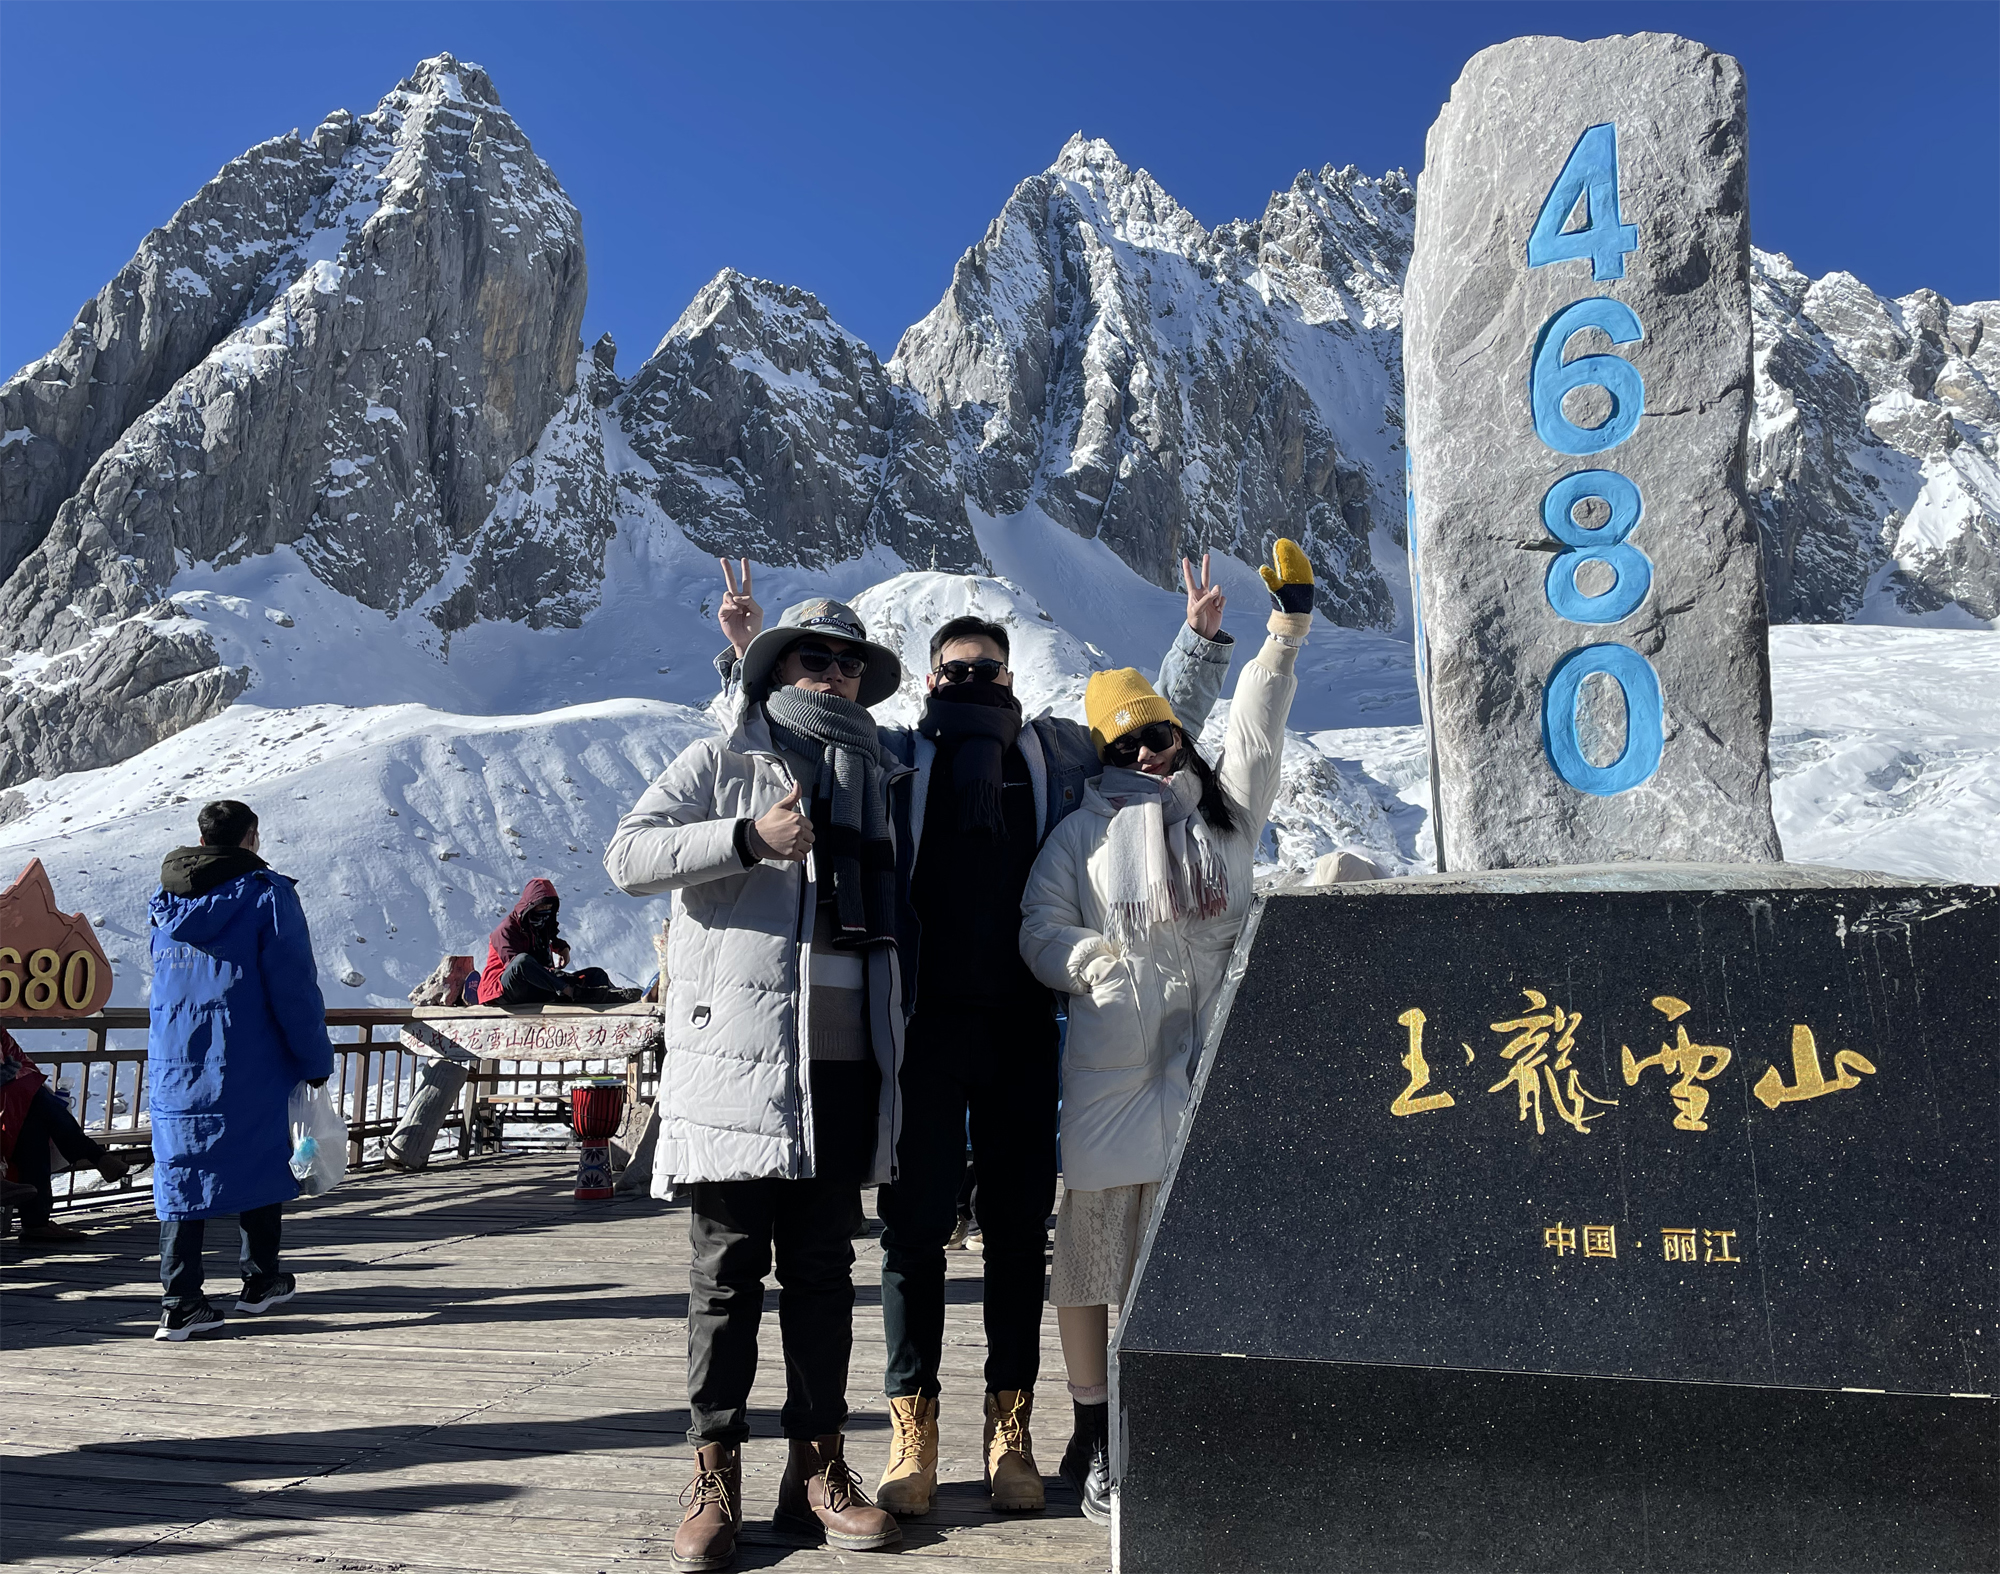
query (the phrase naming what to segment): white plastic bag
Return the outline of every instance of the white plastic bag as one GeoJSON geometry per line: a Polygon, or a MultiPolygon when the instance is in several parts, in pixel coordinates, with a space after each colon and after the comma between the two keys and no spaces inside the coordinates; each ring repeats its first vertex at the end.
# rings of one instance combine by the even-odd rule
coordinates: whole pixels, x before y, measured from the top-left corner
{"type": "Polygon", "coordinates": [[[300,1082],[289,1096],[288,1111],[292,1144],[290,1167],[303,1196],[318,1196],[330,1191],[343,1182],[347,1174],[348,1136],[345,1120],[327,1089],[300,1082]]]}

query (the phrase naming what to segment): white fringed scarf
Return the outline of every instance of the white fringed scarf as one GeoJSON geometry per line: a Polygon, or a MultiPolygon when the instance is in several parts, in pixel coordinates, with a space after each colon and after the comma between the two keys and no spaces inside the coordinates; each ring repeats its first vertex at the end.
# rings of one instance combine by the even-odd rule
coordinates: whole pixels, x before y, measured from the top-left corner
{"type": "Polygon", "coordinates": [[[1134,769],[1107,768],[1096,787],[1113,812],[1106,837],[1108,937],[1121,946],[1138,942],[1153,925],[1222,915],[1229,903],[1228,879],[1215,832],[1197,810],[1202,784],[1194,771],[1186,768],[1163,780],[1134,769]]]}

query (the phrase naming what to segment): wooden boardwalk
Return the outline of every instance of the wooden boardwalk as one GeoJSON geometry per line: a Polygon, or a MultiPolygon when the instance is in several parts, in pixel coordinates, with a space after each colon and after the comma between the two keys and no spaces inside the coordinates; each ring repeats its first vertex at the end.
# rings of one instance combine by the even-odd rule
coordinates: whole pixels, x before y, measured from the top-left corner
{"type": "MultiPolygon", "coordinates": [[[[231,1316],[225,1335],[178,1345],[158,1342],[157,1226],[148,1213],[82,1215],[89,1242],[28,1254],[12,1239],[0,1251],[0,1561],[61,1570],[268,1574],[291,1570],[588,1574],[637,1567],[664,1574],[687,1469],[684,1326],[688,1255],[684,1207],[635,1198],[574,1202],[572,1155],[528,1153],[442,1166],[422,1176],[365,1173],[323,1200],[288,1208],[285,1260],[301,1281],[297,1300],[261,1318],[231,1316]]],[[[940,1505],[928,1519],[907,1523],[900,1555],[963,1574],[1109,1569],[1108,1533],[1086,1522],[1053,1472],[1069,1429],[1053,1315],[1046,1315],[1037,1458],[1052,1484],[1045,1514],[1001,1519],[988,1511],[979,1465],[982,1342],[977,1253],[951,1254],[940,1505]]],[[[785,1455],[777,1423],[782,1396],[774,1287],[769,1296],[746,1464],[744,1569],[855,1570],[885,1557],[802,1547],[769,1527],[785,1455]]],[[[877,1248],[859,1247],[848,1454],[871,1488],[887,1458],[877,1248]]],[[[210,1225],[209,1290],[235,1290],[233,1222],[210,1225]]]]}

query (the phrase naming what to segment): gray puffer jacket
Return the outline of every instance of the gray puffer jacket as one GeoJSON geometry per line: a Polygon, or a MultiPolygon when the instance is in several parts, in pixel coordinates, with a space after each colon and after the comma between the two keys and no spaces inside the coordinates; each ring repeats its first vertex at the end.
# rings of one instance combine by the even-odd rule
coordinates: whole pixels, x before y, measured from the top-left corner
{"type": "MultiPolygon", "coordinates": [[[[686,1182],[808,1177],[815,1172],[807,1023],[812,931],[817,899],[814,862],[763,861],[746,869],[734,845],[737,821],[762,815],[792,790],[793,775],[772,743],[762,706],[750,706],[729,737],[699,741],[674,759],[619,824],[604,857],[608,874],[629,895],[679,894],[668,943],[659,1134],[652,1193],[665,1198],[686,1182]]],[[[870,1035],[882,1075],[874,1171],[864,1184],[889,1183],[900,1124],[899,1080],[904,1016],[896,948],[885,944],[864,952],[870,1035]]],[[[907,823],[908,769],[897,767],[890,777],[893,828],[899,837],[907,823]]]]}

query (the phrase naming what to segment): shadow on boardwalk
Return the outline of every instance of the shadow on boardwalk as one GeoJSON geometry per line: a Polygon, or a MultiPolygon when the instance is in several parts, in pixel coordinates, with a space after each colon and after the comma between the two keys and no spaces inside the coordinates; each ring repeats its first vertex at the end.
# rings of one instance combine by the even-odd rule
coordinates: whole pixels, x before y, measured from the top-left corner
{"type": "MultiPolygon", "coordinates": [[[[93,1238],[75,1247],[29,1254],[11,1241],[1,1248],[0,1343],[8,1350],[0,1383],[1,1556],[57,1569],[111,1570],[166,1557],[178,1573],[296,1569],[303,1561],[359,1571],[470,1569],[532,1574],[664,1567],[689,1463],[684,1398],[687,1247],[683,1210],[642,1198],[581,1205],[568,1195],[573,1161],[561,1154],[508,1156],[411,1176],[370,1176],[287,1212],[285,1256],[301,1281],[298,1301],[262,1318],[232,1316],[223,1337],[180,1345],[157,1343],[156,1223],[136,1212],[84,1216],[93,1238]]],[[[1002,1519],[989,1512],[979,1470],[979,1259],[954,1253],[947,1324],[942,1489],[934,1515],[905,1527],[905,1548],[953,1570],[1106,1570],[1109,1546],[1057,1483],[1045,1515],[1002,1519]]],[[[851,1569],[857,1557],[798,1545],[768,1526],[784,1461],[774,1286],[746,1456],[744,1568],[851,1569]]],[[[856,1351],[850,1385],[849,1457],[871,1482],[887,1458],[876,1242],[857,1242],[856,1351]]],[[[1052,1317],[1045,1320],[1043,1465],[1051,1469],[1067,1430],[1052,1317]]],[[[227,1308],[235,1277],[233,1230],[211,1229],[210,1289],[227,1308]]]]}

